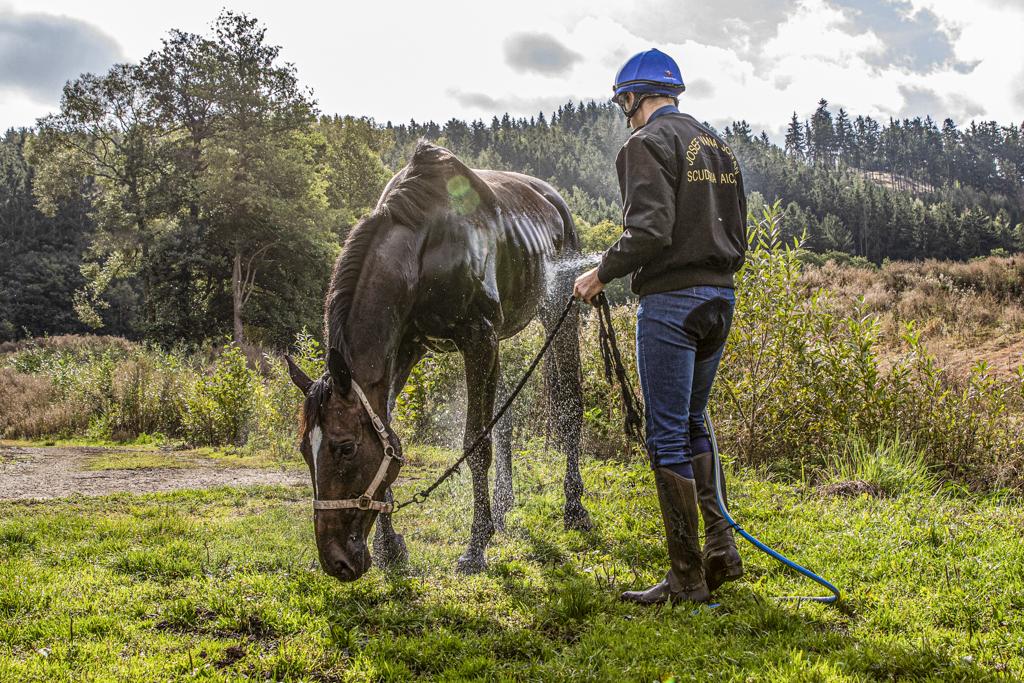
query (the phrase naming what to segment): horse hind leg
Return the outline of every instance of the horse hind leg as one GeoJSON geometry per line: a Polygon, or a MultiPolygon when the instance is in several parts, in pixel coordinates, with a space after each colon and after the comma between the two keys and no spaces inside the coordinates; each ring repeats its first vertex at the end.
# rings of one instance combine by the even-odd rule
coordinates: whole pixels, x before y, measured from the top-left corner
{"type": "MultiPolygon", "coordinates": [[[[545,360],[545,376],[548,398],[549,419],[552,424],[556,442],[566,459],[566,467],[564,481],[564,525],[567,530],[590,530],[593,526],[589,514],[581,501],[584,487],[580,470],[580,441],[583,415],[582,382],[579,341],[579,316],[577,307],[573,306],[554,340],[548,356],[545,360]]],[[[564,301],[556,298],[542,308],[542,321],[549,335],[561,312],[564,301]]],[[[567,297],[569,289],[559,288],[567,297]]]]}
{"type": "MultiPolygon", "coordinates": [[[[402,564],[408,561],[408,551],[403,536],[397,533],[392,523],[391,513],[377,515],[373,545],[373,558],[378,567],[387,568],[402,564]]],[[[394,498],[390,486],[385,493],[385,501],[394,503],[394,498]]]]}
{"type": "MultiPolygon", "coordinates": [[[[465,360],[468,400],[463,449],[471,447],[472,443],[492,419],[499,368],[497,338],[492,326],[485,321],[477,324],[467,337],[459,345],[465,360]]],[[[488,474],[492,457],[492,438],[488,433],[468,458],[472,479],[473,501],[473,519],[470,539],[466,549],[458,561],[458,570],[463,573],[476,573],[486,569],[485,551],[494,533],[490,504],[488,474]]]]}
{"type": "MultiPolygon", "coordinates": [[[[514,493],[512,477],[512,448],[513,412],[511,408],[498,422],[495,427],[495,481],[492,508],[493,522],[497,531],[505,532],[505,517],[514,505],[514,493]]],[[[498,407],[504,403],[510,391],[507,381],[503,378],[499,377],[498,397],[497,401],[498,407]]]]}

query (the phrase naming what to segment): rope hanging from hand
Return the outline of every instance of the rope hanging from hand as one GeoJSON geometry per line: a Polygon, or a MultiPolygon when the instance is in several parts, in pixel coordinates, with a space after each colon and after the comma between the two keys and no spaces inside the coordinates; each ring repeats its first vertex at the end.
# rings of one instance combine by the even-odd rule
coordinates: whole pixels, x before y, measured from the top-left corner
{"type": "Polygon", "coordinates": [[[595,297],[595,305],[598,314],[600,351],[603,359],[605,377],[609,384],[617,382],[620,388],[624,415],[624,431],[628,437],[636,440],[646,452],[644,427],[639,408],[641,404],[629,380],[618,346],[614,331],[610,308],[606,295],[602,292],[595,297]]]}

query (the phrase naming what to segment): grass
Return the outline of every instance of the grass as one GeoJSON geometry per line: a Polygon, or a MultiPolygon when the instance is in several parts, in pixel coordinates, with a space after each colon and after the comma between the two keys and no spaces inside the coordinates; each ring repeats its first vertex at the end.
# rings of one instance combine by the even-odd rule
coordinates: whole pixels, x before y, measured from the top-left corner
{"type": "Polygon", "coordinates": [[[197,466],[196,460],[183,453],[169,452],[137,452],[116,450],[103,453],[87,459],[86,469],[92,471],[160,468],[167,469],[179,469],[197,466]]]}
{"type": "Polygon", "coordinates": [[[827,485],[837,489],[855,482],[881,495],[928,494],[940,489],[940,481],[929,469],[924,455],[914,442],[903,439],[897,434],[889,438],[882,437],[876,444],[869,444],[864,438],[855,436],[843,441],[840,453],[830,458],[827,480],[827,485]]]}
{"type": "MultiPolygon", "coordinates": [[[[720,608],[643,609],[618,603],[618,591],[656,581],[666,563],[651,476],[642,465],[588,462],[584,471],[595,532],[563,532],[558,458],[538,450],[522,453],[516,462],[519,500],[506,534],[495,537],[487,573],[465,578],[452,570],[468,533],[470,500],[467,472],[395,520],[410,546],[411,562],[400,571],[373,570],[357,583],[342,584],[324,575],[316,565],[307,488],[266,487],[72,499],[44,505],[22,502],[0,503],[0,681],[118,680],[409,680],[720,680],[724,681],[1017,680],[1024,677],[1024,545],[1019,543],[1024,508],[996,498],[935,498],[919,492],[889,497],[827,498],[808,488],[733,475],[730,492],[733,511],[749,531],[835,582],[846,594],[842,608],[775,602],[772,596],[807,592],[810,587],[752,548],[742,546],[748,578],[720,590],[720,608]]],[[[436,472],[449,453],[412,448],[398,497],[403,500],[436,472]]]]}

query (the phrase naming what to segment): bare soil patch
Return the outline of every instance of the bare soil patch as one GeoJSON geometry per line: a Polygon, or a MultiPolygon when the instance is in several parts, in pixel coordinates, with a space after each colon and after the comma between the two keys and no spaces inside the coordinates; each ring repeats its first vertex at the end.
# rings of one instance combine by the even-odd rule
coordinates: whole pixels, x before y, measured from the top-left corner
{"type": "Polygon", "coordinates": [[[308,478],[301,471],[265,468],[223,467],[197,459],[182,467],[87,470],[89,462],[99,456],[130,453],[127,449],[92,447],[45,447],[0,445],[0,500],[63,498],[76,495],[96,496],[122,492],[146,493],[184,489],[197,489],[214,487],[281,484],[288,485],[307,483],[308,478]]]}

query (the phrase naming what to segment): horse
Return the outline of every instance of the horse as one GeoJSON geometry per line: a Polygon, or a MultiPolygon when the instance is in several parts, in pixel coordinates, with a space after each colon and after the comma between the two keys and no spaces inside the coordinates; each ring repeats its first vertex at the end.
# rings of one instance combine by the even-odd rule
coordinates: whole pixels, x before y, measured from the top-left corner
{"type": "MultiPolygon", "coordinates": [[[[470,169],[448,149],[420,140],[407,165],[388,181],[373,211],[353,227],[334,266],[325,303],[326,372],[314,382],[287,357],[290,378],[306,396],[300,418],[300,450],[310,470],[314,496],[314,527],[320,563],[326,573],[346,582],[362,577],[373,562],[367,546],[370,527],[377,521],[373,550],[380,567],[408,560],[404,538],[393,527],[394,498],[391,489],[401,467],[401,442],[389,423],[395,402],[414,366],[428,350],[462,353],[468,394],[463,445],[468,449],[492,418],[497,395],[509,390],[500,379],[499,342],[516,334],[537,316],[550,334],[573,287],[573,273],[557,262],[579,257],[579,239],[567,204],[549,183],[521,173],[470,169]]],[[[592,523],[582,502],[583,484],[579,467],[582,402],[578,315],[575,305],[553,342],[544,369],[555,444],[565,457],[563,524],[568,529],[588,530],[592,523]]],[[[486,569],[485,549],[514,502],[511,472],[511,426],[508,413],[468,457],[473,493],[473,520],[469,539],[456,570],[469,574],[486,569]],[[493,515],[487,486],[494,440],[497,452],[493,515]]]]}

